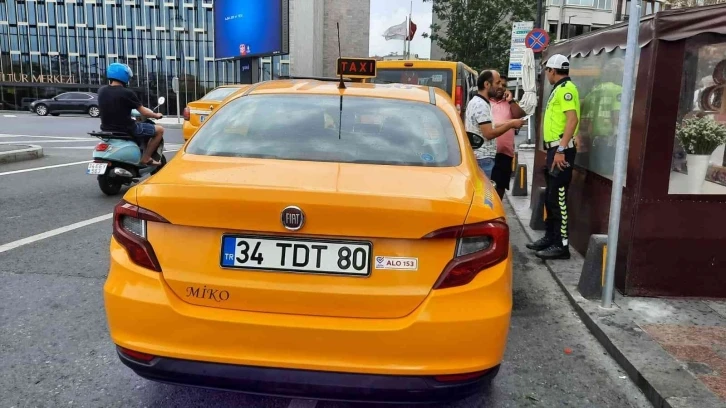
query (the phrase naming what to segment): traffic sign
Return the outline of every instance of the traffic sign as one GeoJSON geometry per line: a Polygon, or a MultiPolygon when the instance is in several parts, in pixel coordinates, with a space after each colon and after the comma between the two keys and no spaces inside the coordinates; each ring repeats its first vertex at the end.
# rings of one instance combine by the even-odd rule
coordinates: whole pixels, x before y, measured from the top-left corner
{"type": "Polygon", "coordinates": [[[546,48],[549,43],[549,37],[548,32],[540,28],[535,28],[528,33],[525,38],[525,47],[532,49],[532,51],[536,53],[541,52],[546,48]]]}
{"type": "Polygon", "coordinates": [[[179,78],[175,76],[172,80],[172,88],[173,92],[178,94],[179,92],[179,78]]]}
{"type": "Polygon", "coordinates": [[[525,36],[534,28],[534,21],[525,21],[523,22],[514,22],[512,26],[511,39],[509,57],[509,67],[507,75],[510,79],[522,78],[522,70],[521,65],[525,52],[525,36]]]}

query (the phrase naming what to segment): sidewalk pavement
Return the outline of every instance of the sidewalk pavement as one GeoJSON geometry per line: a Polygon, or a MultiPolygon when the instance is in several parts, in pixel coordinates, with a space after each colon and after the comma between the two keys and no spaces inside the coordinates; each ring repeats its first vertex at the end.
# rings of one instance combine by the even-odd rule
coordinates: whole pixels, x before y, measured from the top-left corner
{"type": "Polygon", "coordinates": [[[181,129],[183,124],[184,120],[183,118],[177,119],[176,116],[171,116],[169,117],[163,117],[162,119],[154,120],[156,124],[160,125],[168,129],[181,129]]]}
{"type": "MultiPolygon", "coordinates": [[[[572,249],[572,258],[568,260],[546,261],[548,268],[587,327],[642,390],[656,408],[701,408],[726,407],[726,301],[721,300],[624,297],[615,290],[614,309],[602,309],[599,301],[591,301],[582,297],[576,290],[584,260],[580,254],[572,249]]],[[[515,197],[508,191],[507,198],[515,210],[516,216],[532,241],[542,235],[528,227],[531,216],[530,197],[515,197]]],[[[519,164],[527,164],[528,188],[531,195],[532,177],[534,170],[534,151],[519,150],[519,164]]]]}
{"type": "Polygon", "coordinates": [[[17,145],[5,144],[0,146],[0,164],[9,163],[40,158],[44,156],[42,147],[37,145],[17,145]]]}

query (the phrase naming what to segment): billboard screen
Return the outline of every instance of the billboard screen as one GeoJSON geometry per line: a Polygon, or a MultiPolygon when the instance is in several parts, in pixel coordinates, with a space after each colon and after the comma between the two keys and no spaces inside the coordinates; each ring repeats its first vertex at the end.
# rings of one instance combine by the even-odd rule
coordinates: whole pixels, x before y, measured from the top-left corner
{"type": "Polygon", "coordinates": [[[289,0],[215,0],[214,5],[214,36],[215,58],[222,59],[243,58],[284,54],[288,54],[288,4],[289,0]]]}

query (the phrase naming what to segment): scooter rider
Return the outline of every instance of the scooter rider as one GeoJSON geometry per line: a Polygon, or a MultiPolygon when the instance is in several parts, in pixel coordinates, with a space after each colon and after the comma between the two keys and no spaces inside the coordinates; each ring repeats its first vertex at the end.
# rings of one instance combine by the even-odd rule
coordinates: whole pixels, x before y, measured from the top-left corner
{"type": "Polygon", "coordinates": [[[107,77],[110,83],[100,88],[98,92],[98,104],[100,112],[101,124],[100,128],[103,131],[128,133],[140,141],[148,140],[141,158],[141,164],[148,165],[157,165],[161,163],[152,159],[151,155],[155,152],[162,140],[164,131],[162,126],[132,120],[132,110],[135,109],[145,117],[160,119],[162,115],[144,107],[134,92],[127,87],[134,74],[128,65],[117,63],[111,63],[107,69],[107,77]]]}

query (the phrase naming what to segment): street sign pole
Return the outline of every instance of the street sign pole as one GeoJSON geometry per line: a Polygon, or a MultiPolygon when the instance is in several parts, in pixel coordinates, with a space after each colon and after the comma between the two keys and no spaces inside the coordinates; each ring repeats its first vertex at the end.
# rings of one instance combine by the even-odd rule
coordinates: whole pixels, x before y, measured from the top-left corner
{"type": "Polygon", "coordinates": [[[626,155],[628,148],[628,134],[630,129],[632,102],[634,98],[634,85],[637,54],[640,50],[638,42],[640,23],[640,1],[631,1],[627,35],[626,52],[624,64],[624,73],[622,86],[621,103],[622,108],[619,113],[619,119],[616,142],[614,172],[612,186],[607,243],[607,255],[605,277],[605,285],[602,292],[602,308],[612,308],[615,272],[623,187],[627,168],[626,155]]]}
{"type": "Polygon", "coordinates": [[[177,123],[181,123],[180,116],[180,108],[179,87],[179,78],[177,77],[173,77],[172,84],[172,88],[176,96],[176,101],[177,123]]]}

